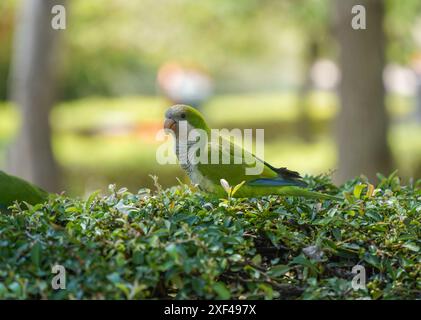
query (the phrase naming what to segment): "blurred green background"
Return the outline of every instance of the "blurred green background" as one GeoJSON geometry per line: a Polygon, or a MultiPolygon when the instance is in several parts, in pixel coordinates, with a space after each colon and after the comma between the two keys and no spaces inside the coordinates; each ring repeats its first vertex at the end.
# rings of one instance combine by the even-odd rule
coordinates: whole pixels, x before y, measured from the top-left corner
{"type": "MultiPolygon", "coordinates": [[[[324,0],[289,1],[249,0],[236,1],[214,0],[145,0],[139,1],[117,0],[73,0],[66,3],[67,15],[66,30],[61,31],[60,48],[56,70],[58,74],[57,102],[50,115],[53,151],[61,172],[63,189],[74,195],[83,195],[97,189],[105,189],[110,182],[134,190],[153,184],[148,174],[156,174],[164,187],[176,184],[176,177],[186,179],[177,165],[158,165],[155,159],[156,148],[160,142],[155,139],[156,132],[162,127],[164,110],[172,103],[157,90],[156,78],[159,68],[170,60],[202,66],[212,79],[214,86],[213,95],[203,103],[202,109],[211,126],[217,128],[265,128],[265,160],[277,166],[285,166],[303,173],[316,174],[337,169],[338,156],[334,133],[335,119],[341,108],[337,92],[338,74],[336,59],[338,48],[332,36],[332,1],[324,0]]],[[[414,58],[421,52],[421,6],[418,0],[385,1],[384,30],[387,36],[385,80],[386,88],[386,107],[391,123],[387,137],[396,166],[403,177],[421,178],[421,125],[417,118],[417,75],[413,65],[414,58]]],[[[19,112],[9,99],[8,88],[15,30],[19,21],[16,17],[21,1],[1,0],[0,9],[0,167],[6,166],[8,146],[13,143],[19,128],[19,112]]]]}

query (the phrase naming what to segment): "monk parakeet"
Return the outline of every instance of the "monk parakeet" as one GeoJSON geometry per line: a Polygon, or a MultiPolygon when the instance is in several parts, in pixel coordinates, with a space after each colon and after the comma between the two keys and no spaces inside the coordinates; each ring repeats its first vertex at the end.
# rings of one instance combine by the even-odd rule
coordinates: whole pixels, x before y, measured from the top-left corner
{"type": "Polygon", "coordinates": [[[165,115],[164,128],[175,136],[175,152],[182,168],[186,171],[192,183],[198,185],[201,190],[223,196],[227,191],[226,182],[231,186],[242,185],[235,194],[236,197],[252,197],[268,195],[301,196],[311,198],[337,200],[341,198],[312,191],[306,189],[307,185],[302,179],[298,172],[292,171],[285,168],[276,168],[229,140],[220,136],[216,139],[210,138],[213,134],[199,111],[187,105],[174,105],[168,109],[165,115]],[[246,169],[256,168],[257,164],[261,166],[261,172],[255,175],[246,173],[246,169]],[[192,131],[197,131],[196,140],[190,138],[192,131]],[[214,161],[224,159],[229,159],[229,163],[222,161],[214,161]],[[186,131],[182,134],[182,127],[186,131]],[[200,152],[204,153],[201,158],[200,152]]]}
{"type": "Polygon", "coordinates": [[[0,171],[0,211],[6,211],[8,207],[12,205],[16,201],[20,202],[24,201],[32,205],[44,202],[48,197],[48,193],[40,188],[15,176],[9,175],[2,171],[0,171]]]}

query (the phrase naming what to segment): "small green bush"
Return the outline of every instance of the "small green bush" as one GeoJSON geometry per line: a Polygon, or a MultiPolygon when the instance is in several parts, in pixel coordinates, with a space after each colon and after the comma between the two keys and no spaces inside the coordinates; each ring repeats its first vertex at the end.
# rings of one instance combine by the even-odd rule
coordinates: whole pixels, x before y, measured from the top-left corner
{"type": "Polygon", "coordinates": [[[345,198],[343,202],[313,200],[288,197],[282,198],[274,196],[254,199],[215,199],[183,185],[163,190],[158,185],[155,192],[143,188],[137,195],[110,187],[110,195],[103,197],[94,192],[86,201],[55,195],[46,203],[27,208],[25,204],[16,204],[10,214],[0,214],[0,299],[148,299],[152,298],[205,299],[410,299],[421,298],[420,263],[421,181],[403,187],[396,174],[382,178],[375,190],[363,177],[350,181],[338,189],[324,176],[305,178],[313,188],[333,194],[344,194],[345,198]],[[55,263],[66,267],[66,290],[53,290],[51,284],[54,274],[50,271],[55,263]],[[358,264],[366,268],[366,289],[352,289],[352,268],[358,264]]]}

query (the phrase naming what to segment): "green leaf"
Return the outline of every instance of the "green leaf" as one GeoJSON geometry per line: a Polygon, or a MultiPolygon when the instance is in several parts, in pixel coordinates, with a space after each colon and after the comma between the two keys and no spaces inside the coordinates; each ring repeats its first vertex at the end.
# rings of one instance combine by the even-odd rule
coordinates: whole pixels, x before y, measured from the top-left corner
{"type": "Polygon", "coordinates": [[[310,260],[306,258],[302,255],[300,255],[296,257],[290,262],[291,265],[296,264],[301,265],[308,268],[313,272],[315,273],[319,273],[318,269],[317,268],[310,260]]]}
{"type": "Polygon", "coordinates": [[[258,265],[260,265],[262,261],[262,258],[260,254],[259,254],[255,256],[254,256],[252,260],[253,264],[258,265]]]}
{"type": "Polygon", "coordinates": [[[420,250],[419,246],[412,242],[408,242],[403,245],[403,247],[404,247],[412,251],[417,252],[420,250]]]}
{"type": "Polygon", "coordinates": [[[286,273],[290,270],[290,267],[287,265],[278,265],[271,267],[269,271],[266,273],[270,276],[275,277],[279,277],[285,274],[286,273]]]}
{"type": "Polygon", "coordinates": [[[97,190],[92,193],[91,194],[87,200],[85,206],[85,210],[88,210],[93,202],[96,198],[100,192],[100,190],[97,190]]]}
{"type": "Polygon", "coordinates": [[[114,272],[112,273],[108,275],[107,274],[107,279],[113,283],[116,284],[121,282],[121,280],[120,275],[116,272],[114,272]]]}
{"type": "Polygon", "coordinates": [[[371,265],[379,269],[381,268],[380,260],[377,256],[370,254],[367,252],[364,256],[364,260],[371,265]]]}
{"type": "Polygon", "coordinates": [[[225,300],[230,299],[231,295],[230,291],[227,288],[224,283],[220,282],[218,282],[213,285],[214,292],[215,291],[217,294],[219,299],[225,300]]]}
{"type": "Polygon", "coordinates": [[[242,260],[242,256],[238,254],[235,254],[229,257],[231,258],[228,258],[232,261],[237,262],[242,260]]]}
{"type": "Polygon", "coordinates": [[[244,185],[246,181],[242,181],[241,183],[236,185],[232,190],[231,193],[232,198],[238,190],[244,185]]]}
{"type": "Polygon", "coordinates": [[[371,218],[377,222],[383,221],[383,216],[378,213],[371,210],[365,213],[365,215],[371,218]]]}
{"type": "Polygon", "coordinates": [[[355,198],[360,199],[361,197],[362,191],[368,186],[365,184],[359,184],[354,187],[353,195],[354,193],[355,198]]]}

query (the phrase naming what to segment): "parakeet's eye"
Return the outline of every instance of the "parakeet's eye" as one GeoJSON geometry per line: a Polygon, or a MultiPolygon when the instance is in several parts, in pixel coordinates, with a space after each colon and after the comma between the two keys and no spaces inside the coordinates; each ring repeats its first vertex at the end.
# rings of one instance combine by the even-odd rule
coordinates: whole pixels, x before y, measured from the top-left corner
{"type": "Polygon", "coordinates": [[[186,114],[184,113],[182,113],[181,116],[182,119],[185,119],[186,118],[186,114]]]}

